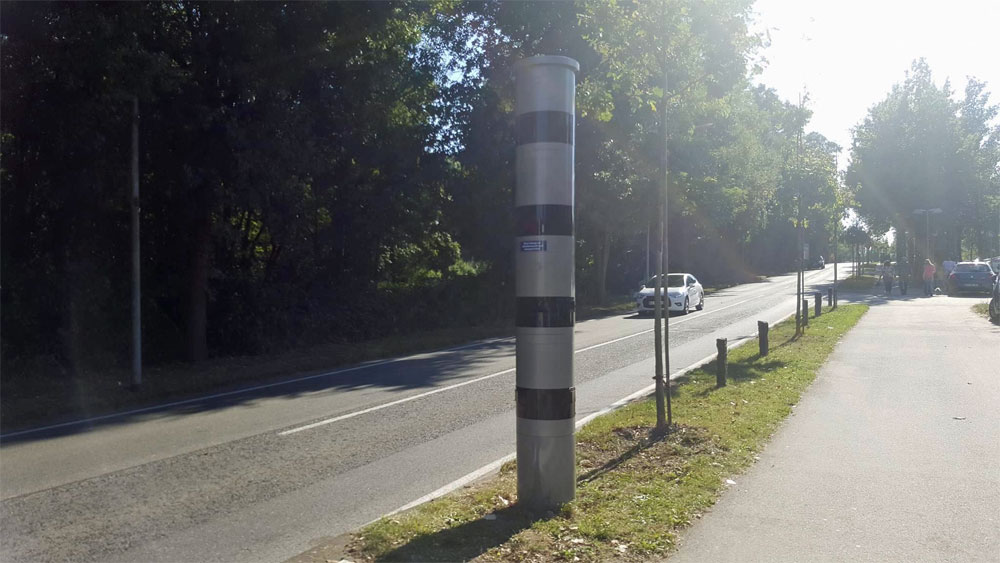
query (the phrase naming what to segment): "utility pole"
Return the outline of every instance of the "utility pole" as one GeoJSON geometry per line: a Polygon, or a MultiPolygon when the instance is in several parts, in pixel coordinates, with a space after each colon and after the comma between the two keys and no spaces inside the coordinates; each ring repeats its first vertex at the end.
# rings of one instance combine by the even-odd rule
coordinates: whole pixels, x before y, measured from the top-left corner
{"type": "Polygon", "coordinates": [[[645,276],[644,281],[648,281],[650,277],[650,225],[647,221],[646,240],[645,263],[645,276]]]}
{"type": "Polygon", "coordinates": [[[840,208],[838,202],[837,211],[835,218],[833,227],[834,229],[834,277],[833,302],[831,306],[834,310],[837,306],[838,294],[837,295],[838,273],[839,249],[839,225],[841,218],[840,208]]]}
{"type": "Polygon", "coordinates": [[[132,182],[130,203],[131,213],[131,232],[132,282],[131,295],[132,331],[132,370],[131,387],[138,388],[142,382],[142,347],[141,324],[141,282],[140,278],[141,268],[140,253],[139,158],[139,108],[137,95],[133,95],[132,100],[133,104],[131,150],[131,178],[132,182]]]}
{"type": "Polygon", "coordinates": [[[929,220],[931,214],[938,214],[943,212],[943,210],[939,208],[933,208],[931,209],[915,209],[913,213],[919,215],[924,215],[926,220],[925,223],[925,259],[931,259],[930,239],[929,220]]]}
{"type": "Polygon", "coordinates": [[[839,226],[842,216],[842,212],[840,206],[842,193],[841,189],[839,170],[839,160],[836,154],[834,156],[834,170],[836,186],[836,200],[834,220],[833,224],[834,236],[833,256],[834,260],[834,277],[833,298],[830,305],[833,310],[837,305],[838,262],[839,260],[839,240],[838,236],[839,230],[839,226]]]}
{"type": "MultiPolygon", "coordinates": [[[[664,283],[667,288],[666,277],[669,273],[669,196],[669,134],[668,119],[669,115],[667,105],[669,85],[668,78],[668,73],[665,60],[664,66],[663,107],[663,115],[662,122],[664,142],[663,151],[663,210],[662,219],[664,226],[662,243],[664,258],[664,266],[661,272],[664,277],[664,283]]],[[[672,403],[670,387],[670,361],[669,338],[669,297],[667,297],[668,306],[664,318],[664,360],[665,390],[667,413],[667,429],[672,425],[672,403]]]]}
{"type": "MultiPolygon", "coordinates": [[[[796,155],[795,178],[797,189],[797,222],[796,226],[798,241],[798,247],[796,261],[797,270],[796,319],[796,335],[800,335],[802,331],[802,324],[801,319],[803,311],[801,305],[804,282],[803,263],[803,251],[804,235],[802,227],[802,192],[801,169],[801,139],[802,125],[797,132],[796,145],[796,155]]],[[[802,110],[802,99],[800,93],[799,98],[799,109],[802,110]]]]}
{"type": "Polygon", "coordinates": [[[574,339],[575,314],[574,153],[575,133],[575,79],[580,63],[565,56],[534,56],[516,63],[516,110],[517,130],[515,212],[516,222],[516,387],[517,485],[520,502],[530,510],[552,510],[575,498],[575,434],[574,339]]]}

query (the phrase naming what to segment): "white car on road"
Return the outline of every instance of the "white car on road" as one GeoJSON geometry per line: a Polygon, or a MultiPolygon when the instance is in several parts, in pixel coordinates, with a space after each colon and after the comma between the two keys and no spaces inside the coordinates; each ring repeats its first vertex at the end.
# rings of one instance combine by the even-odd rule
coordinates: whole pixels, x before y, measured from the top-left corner
{"type": "MultiPolygon", "coordinates": [[[[692,306],[700,311],[704,306],[704,291],[702,286],[693,275],[686,273],[672,273],[667,275],[666,293],[669,300],[669,310],[681,312],[686,315],[692,306]]],[[[644,283],[640,290],[635,295],[638,315],[651,314],[655,311],[655,290],[656,276],[644,283]]]]}

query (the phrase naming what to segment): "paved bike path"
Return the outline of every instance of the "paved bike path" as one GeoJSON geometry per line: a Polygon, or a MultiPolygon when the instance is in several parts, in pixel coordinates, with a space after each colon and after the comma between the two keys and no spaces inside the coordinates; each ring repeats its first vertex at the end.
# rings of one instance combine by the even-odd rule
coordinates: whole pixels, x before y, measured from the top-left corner
{"type": "Polygon", "coordinates": [[[669,558],[671,563],[714,561],[1000,561],[1000,330],[969,310],[978,300],[938,296],[879,300],[842,341],[790,417],[746,474],[732,477],[736,481],[715,506],[682,536],[678,551],[669,558]]]}

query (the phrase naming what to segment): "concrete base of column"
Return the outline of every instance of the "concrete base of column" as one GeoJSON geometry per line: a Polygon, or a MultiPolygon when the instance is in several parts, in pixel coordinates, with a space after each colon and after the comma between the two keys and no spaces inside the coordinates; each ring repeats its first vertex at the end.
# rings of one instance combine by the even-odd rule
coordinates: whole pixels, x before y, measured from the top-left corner
{"type": "Polygon", "coordinates": [[[532,420],[517,418],[517,460],[519,505],[532,510],[554,510],[575,498],[575,419],[555,420],[532,420]]]}

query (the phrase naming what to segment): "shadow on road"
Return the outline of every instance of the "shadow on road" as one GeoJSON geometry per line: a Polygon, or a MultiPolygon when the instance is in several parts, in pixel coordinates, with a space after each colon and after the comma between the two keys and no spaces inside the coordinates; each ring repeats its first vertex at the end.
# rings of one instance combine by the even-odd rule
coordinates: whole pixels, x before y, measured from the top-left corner
{"type": "Polygon", "coordinates": [[[87,432],[106,426],[121,425],[160,416],[188,415],[243,405],[251,405],[259,400],[271,398],[293,399],[307,395],[330,394],[361,388],[380,388],[400,390],[430,388],[449,384],[464,378],[477,369],[487,373],[488,365],[500,358],[508,357],[513,358],[515,351],[513,338],[485,341],[471,346],[428,353],[406,358],[368,362],[354,366],[289,379],[276,377],[252,386],[231,386],[220,389],[207,396],[198,396],[117,413],[103,414],[85,421],[87,397],[71,385],[64,385],[64,402],[68,405],[85,405],[60,420],[52,420],[49,428],[10,428],[0,439],[0,444],[32,441],[87,432]]]}
{"type": "MultiPolygon", "coordinates": [[[[515,353],[514,338],[497,338],[467,346],[427,353],[400,359],[374,361],[325,372],[314,372],[290,379],[281,375],[272,376],[255,385],[233,384],[212,390],[209,396],[187,395],[166,403],[152,403],[156,398],[145,399],[147,405],[117,413],[94,412],[87,406],[94,403],[95,394],[121,392],[121,389],[103,388],[84,389],[70,381],[51,381],[59,390],[46,398],[66,406],[63,416],[48,421],[47,428],[39,429],[37,423],[19,426],[16,422],[2,429],[7,433],[0,437],[0,444],[40,440],[55,437],[82,433],[108,426],[121,425],[157,417],[195,414],[239,406],[251,406],[257,401],[272,398],[292,399],[366,388],[402,390],[429,389],[447,385],[469,377],[469,372],[487,375],[490,365],[500,358],[513,358],[515,353]]],[[[158,374],[152,369],[147,378],[150,382],[138,393],[151,392],[158,374]]],[[[753,285],[760,287],[788,282],[769,278],[753,285]]],[[[646,321],[650,318],[633,313],[621,318],[646,321]]],[[[716,296],[738,291],[738,286],[717,291],[716,296]]],[[[256,365],[249,363],[242,367],[234,365],[231,369],[254,369],[256,365]]],[[[284,373],[293,373],[299,369],[290,364],[284,373]]],[[[684,316],[679,312],[670,312],[670,317],[684,316]]],[[[692,310],[690,315],[697,316],[700,312],[692,310]]]]}

